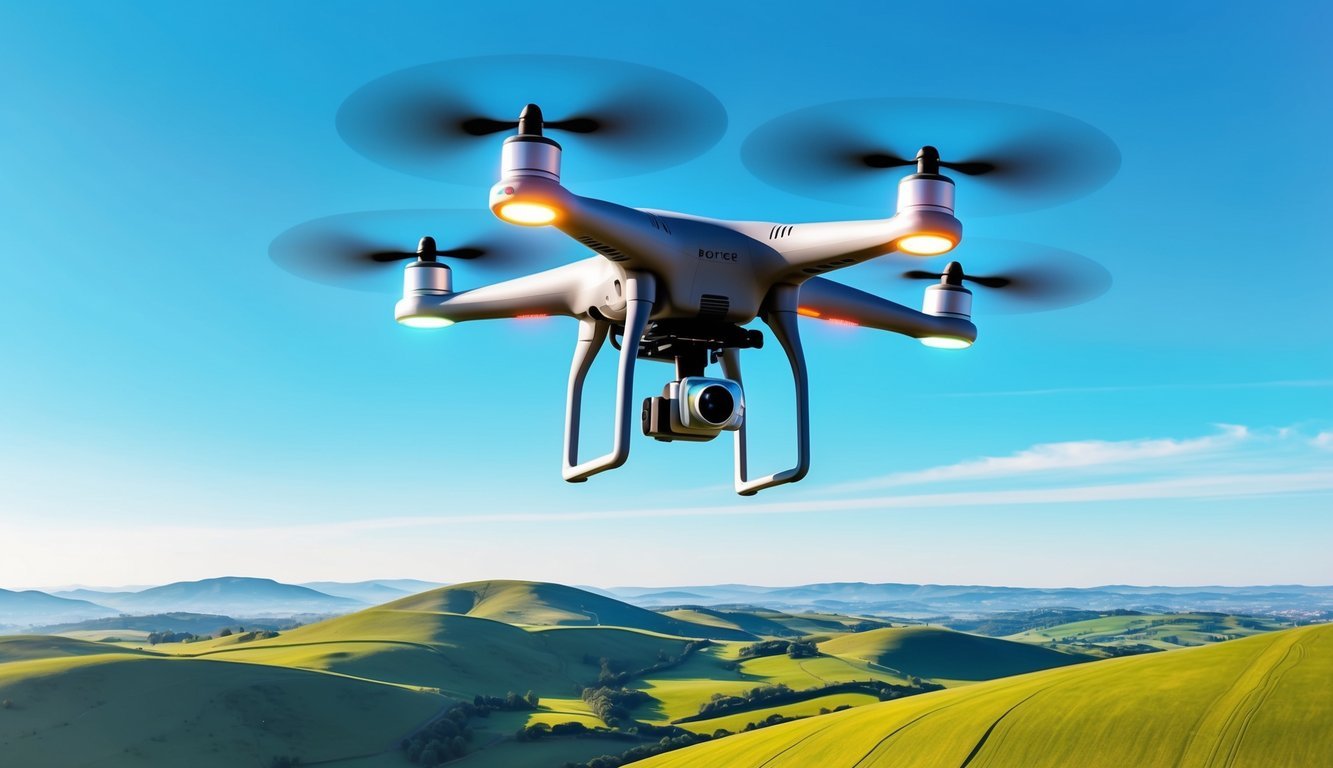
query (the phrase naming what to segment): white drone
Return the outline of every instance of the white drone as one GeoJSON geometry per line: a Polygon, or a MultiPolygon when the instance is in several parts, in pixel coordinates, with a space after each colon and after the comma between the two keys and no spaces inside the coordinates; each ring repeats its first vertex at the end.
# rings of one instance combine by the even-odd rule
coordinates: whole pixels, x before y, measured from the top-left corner
{"type": "MultiPolygon", "coordinates": [[[[833,319],[913,337],[933,348],[968,348],[978,335],[971,318],[972,296],[964,281],[991,288],[1018,287],[1015,276],[970,276],[954,261],[938,273],[910,271],[908,277],[931,278],[920,311],[821,276],[895,252],[930,258],[953,250],[962,240],[962,224],[955,215],[955,182],[941,174],[942,166],[976,176],[996,169],[990,162],[948,163],[933,146],[921,146],[912,162],[882,151],[856,155],[863,168],[892,168],[913,162],[916,168],[898,182],[895,214],[883,219],[795,224],[764,221],[730,221],[628,206],[574,194],[561,183],[561,145],[545,134],[549,129],[591,135],[609,122],[604,118],[578,117],[545,123],[539,106],[528,103],[516,123],[475,117],[455,121],[470,137],[517,129],[500,144],[500,179],[490,188],[489,207],[494,216],[514,226],[554,228],[596,255],[555,268],[466,290],[455,290],[451,268],[442,259],[469,259],[487,255],[484,247],[439,248],[434,238],[422,237],[415,253],[360,248],[372,263],[415,257],[404,269],[403,294],[394,309],[398,323],[434,329],[465,321],[532,316],[569,316],[580,322],[568,384],[562,475],[567,482],[580,482],[627,462],[636,417],[644,435],[663,441],[708,441],[729,430],[734,435],[735,491],[743,495],[803,479],[810,468],[809,387],[798,317],[833,319]],[[753,478],[748,464],[741,350],[762,347],[763,333],[743,326],[761,319],[785,351],[795,384],[797,461],[790,468],[753,478]],[[611,451],[595,458],[580,460],[581,407],[585,380],[597,354],[609,342],[619,350],[611,451]],[[660,396],[647,398],[637,409],[633,393],[637,362],[644,359],[673,363],[675,372],[660,396]],[[708,375],[712,363],[720,363],[720,375],[708,375]]],[[[423,89],[416,84],[405,93],[392,82],[371,86],[344,107],[369,113],[378,124],[403,117],[384,107],[385,100],[417,106],[423,89]]],[[[275,241],[274,259],[298,263],[295,271],[309,273],[322,256],[307,237],[275,241]]],[[[790,168],[809,139],[778,126],[775,167],[790,168]]],[[[456,79],[460,63],[437,64],[426,76],[434,82],[456,79]]],[[[1107,287],[1098,273],[1087,279],[1075,298],[1084,301],[1107,287]]],[[[645,99],[661,98],[668,78],[681,93],[680,79],[651,69],[658,86],[645,99]]],[[[593,60],[528,57],[584,67],[593,60]]],[[[356,146],[355,125],[343,133],[356,146]]],[[[412,83],[420,83],[423,71],[410,71],[412,83]]],[[[1074,268],[1097,272],[1083,259],[1074,268]]],[[[774,182],[785,182],[780,171],[768,174],[774,182]]],[[[1110,175],[1100,166],[1097,186],[1110,175]]]]}

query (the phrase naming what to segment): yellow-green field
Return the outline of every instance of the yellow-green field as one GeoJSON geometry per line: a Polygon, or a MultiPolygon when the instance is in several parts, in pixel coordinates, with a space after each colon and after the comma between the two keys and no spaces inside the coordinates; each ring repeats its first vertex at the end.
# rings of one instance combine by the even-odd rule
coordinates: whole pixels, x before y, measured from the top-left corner
{"type": "Polygon", "coordinates": [[[1272,633],[1195,649],[1092,662],[883,703],[752,732],[659,756],[642,763],[643,768],[679,768],[705,766],[792,768],[811,766],[872,768],[893,766],[993,768],[997,766],[1111,768],[1130,766],[1176,766],[1183,768],[1302,766],[1326,765],[1333,754],[1333,626],[1324,625],[1272,633]]]}

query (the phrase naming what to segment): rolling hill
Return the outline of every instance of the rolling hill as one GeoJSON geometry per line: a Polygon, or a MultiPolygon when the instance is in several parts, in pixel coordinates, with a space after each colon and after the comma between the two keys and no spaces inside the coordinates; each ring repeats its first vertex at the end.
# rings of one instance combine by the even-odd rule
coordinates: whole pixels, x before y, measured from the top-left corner
{"type": "Polygon", "coordinates": [[[483,581],[444,587],[397,600],[381,606],[384,610],[445,612],[527,626],[615,626],[683,637],[706,638],[717,640],[754,640],[755,634],[733,627],[710,625],[677,619],[583,590],[558,584],[521,581],[483,581]]]}
{"type": "Polygon", "coordinates": [[[905,674],[928,679],[967,681],[987,680],[1089,661],[1090,657],[1065,653],[1027,644],[962,633],[940,628],[917,626],[879,629],[836,638],[820,644],[819,649],[824,653],[861,660],[905,674]]]}
{"type": "Polygon", "coordinates": [[[637,764],[647,768],[710,766],[782,768],[885,768],[908,765],[917,768],[996,768],[1002,766],[1108,768],[1151,766],[1254,768],[1325,765],[1333,751],[1333,698],[1328,695],[1328,681],[1333,678],[1333,625],[1320,625],[1266,634],[1194,649],[1108,660],[983,683],[860,708],[764,729],[662,755],[637,764]]]}
{"type": "Polygon", "coordinates": [[[169,648],[171,652],[189,655],[202,650],[206,658],[276,665],[331,672],[399,684],[432,687],[466,699],[478,695],[502,695],[511,690],[533,690],[543,696],[564,696],[597,680],[604,657],[618,671],[640,670],[657,662],[662,655],[679,655],[688,641],[679,637],[611,627],[564,627],[524,628],[489,619],[460,614],[410,610],[383,606],[286,631],[275,638],[236,643],[185,644],[169,648]]]}
{"type": "MultiPolygon", "coordinates": [[[[448,700],[438,695],[348,677],[277,667],[123,653],[66,655],[0,663],[0,750],[5,766],[60,766],[183,765],[223,768],[239,765],[270,766],[275,758],[298,757],[305,763],[382,755],[397,759],[397,740],[435,714],[448,700]]],[[[0,638],[0,658],[16,642],[0,638]]],[[[69,651],[77,641],[70,641],[54,652],[69,651]]]]}
{"type": "Polygon", "coordinates": [[[721,608],[692,605],[655,608],[659,613],[672,618],[688,622],[735,629],[755,635],[767,637],[786,637],[791,638],[820,633],[839,633],[891,626],[889,622],[828,614],[789,614],[778,611],[750,606],[721,608]]]}
{"type": "Polygon", "coordinates": [[[1239,616],[1211,613],[1187,613],[1183,614],[1146,614],[1102,616],[1013,634],[1006,639],[1024,642],[1040,643],[1120,645],[1141,644],[1164,650],[1223,641],[1281,629],[1289,624],[1268,618],[1239,616]]]}

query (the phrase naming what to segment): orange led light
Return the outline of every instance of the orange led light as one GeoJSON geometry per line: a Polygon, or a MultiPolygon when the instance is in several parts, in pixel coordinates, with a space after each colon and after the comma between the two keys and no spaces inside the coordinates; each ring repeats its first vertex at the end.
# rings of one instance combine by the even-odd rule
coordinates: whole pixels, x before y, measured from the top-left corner
{"type": "Polygon", "coordinates": [[[837,325],[857,327],[860,324],[849,320],[838,318],[831,318],[826,318],[827,322],[837,325]]]}
{"type": "Polygon", "coordinates": [[[798,315],[815,318],[821,317],[821,313],[813,309],[803,307],[799,307],[797,311],[798,315]]]}

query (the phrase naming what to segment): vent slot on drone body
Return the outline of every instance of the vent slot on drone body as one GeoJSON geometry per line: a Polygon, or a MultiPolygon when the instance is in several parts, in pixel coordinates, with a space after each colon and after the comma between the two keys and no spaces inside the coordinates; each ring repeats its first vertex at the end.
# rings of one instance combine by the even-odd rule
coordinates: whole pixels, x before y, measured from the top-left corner
{"type": "Polygon", "coordinates": [[[647,215],[654,228],[664,232],[667,234],[671,234],[671,230],[665,221],[653,214],[649,213],[647,215]]]}
{"type": "Polygon", "coordinates": [[[771,228],[768,240],[772,240],[784,237],[789,236],[794,228],[794,225],[775,225],[771,228]]]}
{"type": "Polygon", "coordinates": [[[855,259],[847,258],[836,261],[803,269],[803,272],[813,275],[817,275],[829,271],[837,269],[857,263],[855,259]]]}
{"type": "Polygon", "coordinates": [[[706,319],[714,319],[719,320],[724,318],[728,314],[730,305],[729,297],[711,294],[702,294],[700,301],[699,317],[706,319]]]}
{"type": "Polygon", "coordinates": [[[629,257],[624,253],[593,238],[585,236],[581,236],[576,238],[579,242],[617,262],[627,261],[629,257]]]}

